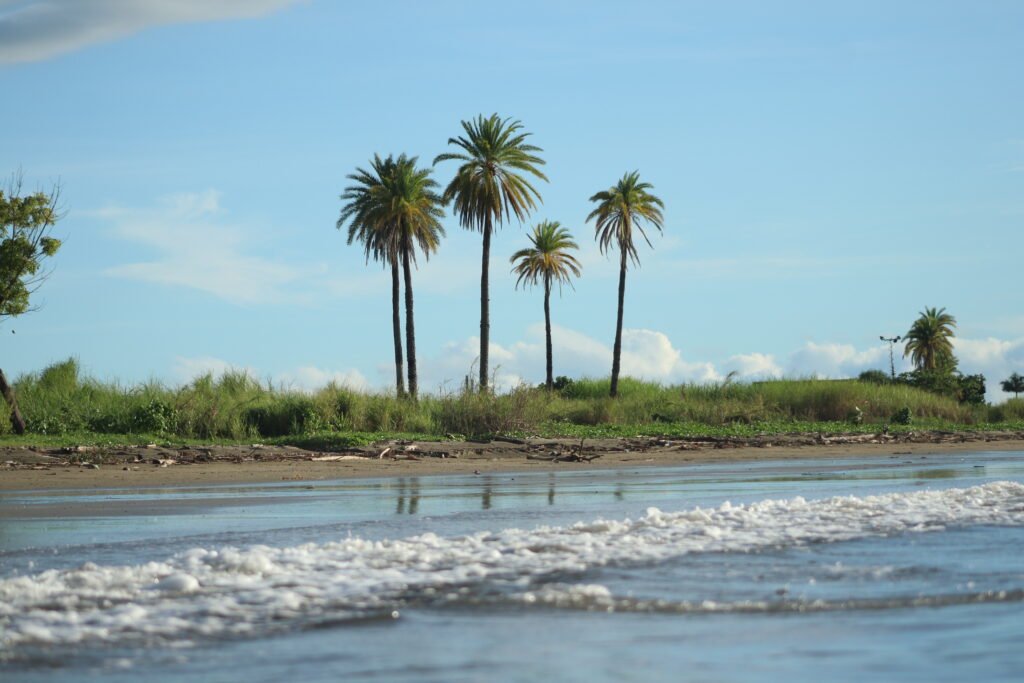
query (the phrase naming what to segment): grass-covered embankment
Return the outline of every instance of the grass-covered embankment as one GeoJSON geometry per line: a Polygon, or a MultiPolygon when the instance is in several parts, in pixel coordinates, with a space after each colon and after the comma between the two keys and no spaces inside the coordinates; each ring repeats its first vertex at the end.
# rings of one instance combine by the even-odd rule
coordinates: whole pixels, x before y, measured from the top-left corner
{"type": "Polygon", "coordinates": [[[905,385],[806,379],[751,383],[666,385],[623,378],[617,399],[608,398],[608,380],[576,379],[555,392],[527,387],[492,395],[462,391],[423,396],[415,403],[387,393],[362,392],[334,385],[309,393],[267,386],[241,372],[202,377],[177,388],[154,382],[129,387],[81,376],[77,362],[72,359],[18,379],[14,387],[29,428],[26,436],[12,436],[7,421],[0,421],[3,444],[51,445],[95,443],[137,443],[141,441],[286,443],[321,450],[384,438],[413,437],[421,439],[502,434],[587,437],[653,435],[665,436],[736,435],[806,432],[875,432],[888,425],[890,429],[1024,429],[1024,400],[1015,399],[996,406],[971,406],[905,385]],[[894,424],[892,417],[900,412],[911,415],[911,425],[894,424]]]}

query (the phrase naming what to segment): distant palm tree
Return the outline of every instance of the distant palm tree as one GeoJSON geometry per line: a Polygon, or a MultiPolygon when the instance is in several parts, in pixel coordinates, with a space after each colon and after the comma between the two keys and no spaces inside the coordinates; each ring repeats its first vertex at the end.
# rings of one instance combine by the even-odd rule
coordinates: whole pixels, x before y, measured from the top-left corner
{"type": "Polygon", "coordinates": [[[929,371],[939,369],[953,361],[953,346],[951,340],[955,335],[956,320],[952,315],[945,313],[945,308],[938,309],[926,307],[904,337],[906,341],[904,356],[910,355],[912,361],[917,368],[929,371]]]}
{"type": "Polygon", "coordinates": [[[543,150],[524,141],[531,134],[522,132],[519,120],[503,119],[494,114],[486,118],[480,114],[475,120],[460,122],[466,135],[449,139],[448,143],[461,148],[461,152],[440,154],[434,160],[434,164],[448,160],[463,162],[442,195],[445,202],[454,200],[454,212],[459,215],[462,226],[467,229],[480,231],[483,235],[481,278],[480,358],[479,367],[480,389],[486,391],[488,382],[488,360],[490,321],[489,310],[489,256],[492,230],[513,216],[522,222],[541,198],[537,191],[523,175],[529,174],[546,181],[546,177],[537,167],[546,163],[533,153],[543,150]]]}
{"type": "MultiPolygon", "coordinates": [[[[407,157],[403,154],[396,159],[389,157],[383,161],[376,155],[372,164],[375,175],[358,169],[356,174],[349,177],[361,183],[346,190],[342,198],[352,200],[343,210],[339,228],[348,217],[352,219],[349,229],[349,243],[358,238],[364,244],[368,257],[372,255],[391,264],[393,272],[392,284],[393,326],[395,337],[396,367],[400,368],[401,359],[400,330],[398,308],[397,263],[401,262],[405,282],[406,344],[409,395],[415,400],[418,393],[418,377],[415,346],[415,331],[411,264],[415,263],[417,245],[426,257],[436,250],[444,231],[439,220],[444,216],[441,197],[434,191],[438,184],[430,178],[430,169],[416,169],[416,157],[407,157]]],[[[398,371],[399,392],[401,379],[398,371]]]]}
{"type": "Polygon", "coordinates": [[[639,260],[634,240],[634,229],[638,231],[647,243],[652,246],[640,222],[647,222],[661,232],[663,221],[662,210],[665,204],[656,196],[648,192],[653,186],[640,181],[638,170],[623,176],[615,186],[591,196],[590,201],[599,203],[587,218],[587,222],[596,218],[595,235],[602,253],[606,253],[613,244],[619,247],[620,255],[620,266],[616,331],[614,344],[610,396],[614,398],[617,394],[621,360],[621,348],[627,257],[639,266],[639,260]]]}
{"type": "Polygon", "coordinates": [[[531,284],[544,283],[544,305],[546,340],[546,386],[549,390],[553,388],[553,363],[550,306],[549,301],[552,281],[558,282],[560,288],[563,283],[571,284],[570,276],[580,277],[580,264],[567,250],[578,248],[570,233],[557,222],[544,221],[534,227],[530,240],[533,246],[516,252],[510,260],[514,265],[512,272],[518,275],[517,286],[521,283],[531,284]]]}

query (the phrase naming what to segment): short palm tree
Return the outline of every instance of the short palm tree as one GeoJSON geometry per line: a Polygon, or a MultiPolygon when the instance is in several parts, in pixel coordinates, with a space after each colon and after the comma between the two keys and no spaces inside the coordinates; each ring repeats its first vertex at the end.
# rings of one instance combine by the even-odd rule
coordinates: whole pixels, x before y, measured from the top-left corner
{"type": "Polygon", "coordinates": [[[638,253],[634,241],[634,231],[639,232],[648,245],[652,246],[641,223],[647,223],[661,232],[663,223],[662,209],[664,205],[661,199],[650,193],[652,185],[640,181],[638,170],[623,176],[615,186],[591,196],[590,201],[599,203],[587,218],[587,222],[595,219],[595,235],[602,253],[607,253],[613,244],[620,250],[620,266],[616,330],[614,344],[610,396],[616,397],[621,361],[621,349],[625,286],[628,260],[632,260],[634,264],[639,265],[638,253]]]}
{"type": "Polygon", "coordinates": [[[415,329],[411,265],[416,262],[416,246],[428,257],[436,250],[444,233],[440,220],[443,216],[441,197],[434,191],[438,184],[430,178],[430,169],[416,169],[416,157],[407,157],[403,154],[396,159],[389,157],[383,161],[376,155],[372,164],[373,175],[358,168],[356,175],[348,176],[361,184],[346,189],[343,199],[351,199],[338,222],[339,227],[347,220],[351,220],[349,228],[349,242],[359,238],[368,254],[392,264],[392,295],[397,384],[401,394],[401,348],[398,303],[397,264],[401,262],[405,283],[406,347],[409,395],[415,400],[418,392],[418,377],[415,347],[415,329]]]}
{"type": "Polygon", "coordinates": [[[542,281],[544,288],[544,306],[546,341],[546,386],[549,390],[553,388],[553,362],[550,305],[550,296],[552,281],[557,282],[560,288],[563,283],[571,284],[571,276],[580,277],[580,264],[567,250],[578,248],[570,233],[557,222],[544,221],[534,227],[530,240],[533,246],[516,252],[510,260],[514,265],[512,272],[518,275],[517,286],[522,283],[534,285],[542,281]]]}
{"type": "Polygon", "coordinates": [[[929,371],[939,369],[950,364],[953,360],[953,347],[951,339],[955,336],[956,319],[945,311],[945,307],[940,309],[926,307],[904,337],[906,344],[904,356],[910,355],[912,361],[917,368],[929,371]]]}
{"type": "Polygon", "coordinates": [[[519,120],[503,119],[494,114],[489,117],[479,115],[474,121],[461,121],[465,135],[447,140],[449,144],[460,148],[460,152],[440,154],[434,160],[434,164],[448,160],[456,160],[462,162],[443,194],[444,202],[454,201],[454,210],[464,228],[482,232],[483,238],[481,276],[481,307],[479,377],[481,390],[486,390],[488,382],[489,317],[489,257],[492,230],[513,216],[523,222],[541,198],[525,175],[529,174],[544,181],[548,180],[537,167],[546,163],[536,155],[541,149],[525,142],[530,133],[523,132],[519,120]]]}

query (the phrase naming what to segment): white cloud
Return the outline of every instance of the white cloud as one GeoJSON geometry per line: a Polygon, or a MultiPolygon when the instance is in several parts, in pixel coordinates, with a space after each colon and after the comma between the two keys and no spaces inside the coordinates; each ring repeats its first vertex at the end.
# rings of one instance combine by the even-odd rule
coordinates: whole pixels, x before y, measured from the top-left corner
{"type": "Polygon", "coordinates": [[[371,388],[370,384],[364,375],[356,369],[338,370],[327,370],[312,366],[302,366],[294,370],[277,374],[273,378],[275,385],[282,386],[287,389],[297,389],[303,391],[313,391],[324,387],[331,383],[356,390],[367,390],[371,388]]]}
{"type": "MultiPolygon", "coordinates": [[[[819,344],[808,341],[805,346],[791,354],[786,365],[786,375],[796,377],[817,376],[823,378],[844,378],[855,377],[865,370],[872,369],[884,369],[889,367],[888,346],[877,346],[859,352],[850,344],[829,343],[819,344]]],[[[898,347],[895,351],[896,370],[910,369],[901,358],[902,352],[898,347]]]]}
{"type": "Polygon", "coordinates": [[[740,380],[761,380],[784,376],[784,370],[776,364],[773,355],[756,352],[754,353],[734,355],[726,361],[724,368],[727,373],[735,372],[740,380]]]}
{"type": "Polygon", "coordinates": [[[197,378],[209,374],[218,378],[228,372],[242,372],[256,379],[257,375],[254,369],[247,367],[239,367],[219,358],[204,356],[191,358],[178,357],[171,371],[174,380],[183,383],[187,383],[197,378]]]}
{"type": "Polygon", "coordinates": [[[983,374],[986,379],[986,396],[989,401],[996,402],[1013,396],[1001,390],[1000,382],[1006,379],[1014,372],[1024,374],[1024,337],[1009,341],[991,338],[975,340],[957,337],[953,340],[955,354],[959,360],[959,369],[965,374],[983,374]]]}
{"type": "MultiPolygon", "coordinates": [[[[301,366],[294,369],[280,372],[269,377],[269,383],[276,387],[308,392],[320,389],[332,383],[358,390],[368,390],[372,388],[364,375],[358,369],[333,370],[320,368],[313,366],[301,366]]],[[[188,383],[197,378],[209,374],[217,378],[228,372],[241,372],[259,381],[260,375],[257,370],[251,367],[239,367],[219,358],[204,356],[191,358],[178,357],[171,373],[177,382],[188,383]]]]}
{"type": "Polygon", "coordinates": [[[0,0],[0,65],[43,60],[93,44],[111,41],[154,26],[260,17],[297,2],[297,0],[0,0]]]}
{"type": "MultiPolygon", "coordinates": [[[[664,333],[648,330],[623,330],[621,375],[670,383],[717,381],[720,377],[710,362],[686,362],[664,333]]],[[[527,328],[528,341],[518,341],[506,346],[491,342],[489,350],[491,367],[495,374],[494,385],[500,389],[507,389],[523,381],[531,383],[543,381],[545,372],[544,327],[538,323],[527,328]]],[[[602,377],[610,374],[612,359],[611,346],[576,331],[553,325],[552,332],[554,375],[602,377]]],[[[471,336],[468,340],[446,344],[439,357],[419,364],[425,386],[432,384],[453,389],[461,385],[463,377],[477,371],[474,365],[479,353],[479,339],[471,336]]]]}

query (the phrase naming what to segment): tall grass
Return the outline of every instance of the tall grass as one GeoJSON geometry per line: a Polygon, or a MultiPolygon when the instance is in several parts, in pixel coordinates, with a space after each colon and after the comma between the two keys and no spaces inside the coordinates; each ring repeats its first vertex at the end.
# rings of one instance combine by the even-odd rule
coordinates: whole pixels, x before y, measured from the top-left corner
{"type": "MultiPolygon", "coordinates": [[[[242,371],[202,376],[183,386],[170,387],[154,381],[132,386],[83,377],[75,358],[19,378],[14,386],[31,434],[56,435],[82,433],[165,435],[170,438],[243,440],[334,433],[363,432],[476,435],[516,432],[575,433],[579,428],[648,426],[651,434],[672,425],[675,432],[748,425],[839,423],[852,419],[875,425],[889,422],[894,414],[905,409],[916,419],[965,425],[1024,421],[1024,399],[1014,399],[997,406],[967,406],[945,397],[903,385],[809,379],[743,383],[667,385],[622,377],[617,400],[608,398],[609,379],[570,380],[557,392],[523,386],[506,393],[479,393],[466,386],[460,391],[425,396],[415,402],[386,393],[358,391],[334,383],[311,394],[264,385],[242,371]]],[[[11,428],[0,419],[0,433],[11,428]]]]}

